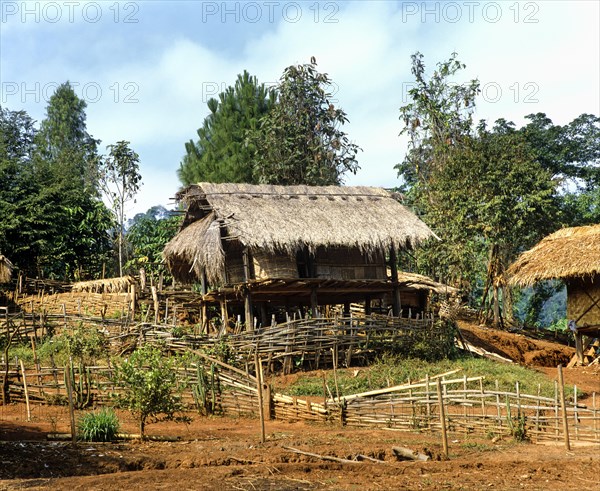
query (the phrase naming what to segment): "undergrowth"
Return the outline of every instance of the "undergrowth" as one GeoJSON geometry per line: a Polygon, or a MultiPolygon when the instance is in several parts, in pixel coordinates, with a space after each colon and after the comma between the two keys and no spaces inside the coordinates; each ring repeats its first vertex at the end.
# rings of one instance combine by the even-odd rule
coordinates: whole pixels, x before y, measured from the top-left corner
{"type": "MultiPolygon", "coordinates": [[[[451,360],[445,359],[433,362],[415,358],[404,358],[397,356],[383,356],[375,361],[370,367],[358,369],[350,368],[337,370],[337,385],[340,396],[373,390],[406,383],[410,378],[412,382],[460,368],[456,374],[450,375],[446,379],[456,378],[484,376],[483,384],[484,390],[495,390],[497,380],[500,391],[514,392],[518,381],[520,392],[534,395],[538,394],[538,383],[540,388],[540,395],[547,397],[554,397],[555,393],[554,383],[540,372],[514,364],[503,364],[491,360],[468,357],[463,357],[451,360]]],[[[275,380],[275,390],[294,396],[324,396],[323,373],[326,373],[325,380],[328,388],[336,397],[335,380],[333,369],[326,372],[317,372],[299,377],[297,381],[285,388],[278,387],[275,380]]],[[[565,386],[565,395],[572,398],[574,389],[570,386],[565,386]]]]}

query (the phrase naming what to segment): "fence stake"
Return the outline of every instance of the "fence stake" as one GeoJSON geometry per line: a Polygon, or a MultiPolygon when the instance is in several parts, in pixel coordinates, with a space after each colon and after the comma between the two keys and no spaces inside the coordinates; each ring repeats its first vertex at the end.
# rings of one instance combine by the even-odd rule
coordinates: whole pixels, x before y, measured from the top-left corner
{"type": "Polygon", "coordinates": [[[566,407],[564,391],[564,382],[563,378],[562,365],[558,365],[558,373],[560,398],[562,414],[563,426],[565,447],[567,451],[570,451],[571,447],[570,448],[569,431],[568,424],[566,407]]]}
{"type": "Polygon", "coordinates": [[[441,382],[439,378],[437,380],[437,393],[439,408],[440,420],[442,432],[442,438],[443,450],[445,458],[448,458],[448,444],[446,426],[445,410],[444,405],[442,394],[441,382]]]}
{"type": "Polygon", "coordinates": [[[263,403],[262,390],[262,373],[261,363],[258,354],[258,344],[255,353],[255,365],[257,386],[258,404],[259,415],[261,428],[261,443],[265,443],[266,439],[265,434],[265,423],[263,403]]]}
{"type": "Polygon", "coordinates": [[[27,416],[27,422],[31,421],[31,412],[30,408],[29,395],[27,383],[25,370],[24,367],[23,360],[19,360],[23,379],[23,383],[26,402],[27,416]]]}
{"type": "Polygon", "coordinates": [[[72,363],[71,360],[65,368],[65,378],[66,384],[69,409],[71,430],[72,442],[75,445],[77,441],[76,430],[73,400],[72,387],[71,372],[72,363]]]}

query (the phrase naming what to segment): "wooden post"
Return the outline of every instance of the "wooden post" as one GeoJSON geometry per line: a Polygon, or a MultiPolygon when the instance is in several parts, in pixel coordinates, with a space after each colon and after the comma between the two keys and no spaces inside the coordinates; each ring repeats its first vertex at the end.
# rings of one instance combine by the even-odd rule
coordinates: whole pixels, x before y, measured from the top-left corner
{"type": "Polygon", "coordinates": [[[576,352],[578,363],[583,366],[584,360],[584,354],[583,349],[584,351],[583,345],[582,334],[576,331],[575,334],[575,338],[576,352]]]}
{"type": "Polygon", "coordinates": [[[267,302],[261,302],[260,304],[260,308],[261,324],[263,329],[267,327],[269,322],[267,307],[267,302]]]}
{"type": "Polygon", "coordinates": [[[371,304],[371,295],[367,295],[365,298],[365,314],[367,315],[371,315],[372,311],[371,304]]]}
{"type": "Polygon", "coordinates": [[[399,287],[398,279],[397,258],[396,250],[393,244],[390,248],[390,259],[391,279],[393,287],[392,302],[392,311],[394,316],[396,317],[400,316],[401,310],[401,303],[399,287]]]}
{"type": "Polygon", "coordinates": [[[562,365],[558,365],[558,382],[563,424],[564,441],[566,450],[569,451],[571,450],[570,445],[569,432],[567,415],[565,398],[564,389],[564,382],[562,369],[562,365]]]}
{"type": "Polygon", "coordinates": [[[159,324],[159,304],[157,292],[157,287],[155,286],[151,286],[151,291],[154,305],[155,319],[155,324],[159,324]]]}
{"type": "Polygon", "coordinates": [[[135,318],[135,314],[136,298],[136,287],[133,283],[130,287],[131,302],[130,306],[131,310],[131,316],[132,322],[135,318]]]}
{"type": "Polygon", "coordinates": [[[261,362],[258,355],[258,346],[257,344],[255,354],[255,366],[257,386],[258,406],[261,429],[261,443],[265,443],[266,439],[265,430],[265,423],[263,402],[262,379],[262,371],[261,362]]]}
{"type": "Polygon", "coordinates": [[[71,360],[65,368],[65,377],[69,409],[72,440],[72,444],[76,444],[77,440],[75,419],[72,389],[71,372],[72,362],[71,364],[71,360]]]}
{"type": "Polygon", "coordinates": [[[312,287],[310,296],[311,310],[313,318],[317,318],[318,316],[318,300],[317,291],[316,287],[312,287]]]}
{"type": "Polygon", "coordinates": [[[222,324],[221,332],[225,333],[228,325],[228,316],[226,299],[224,299],[220,301],[221,312],[222,324]]]}
{"type": "Polygon", "coordinates": [[[442,432],[442,438],[443,450],[445,458],[448,458],[448,443],[447,436],[446,421],[444,404],[442,394],[441,382],[439,378],[437,380],[437,393],[439,408],[439,414],[442,432]]]}
{"type": "Polygon", "coordinates": [[[19,360],[23,379],[23,383],[26,402],[27,418],[27,422],[31,421],[31,413],[30,406],[28,389],[25,370],[23,360],[19,360]]]}
{"type": "Polygon", "coordinates": [[[254,331],[252,308],[252,303],[251,294],[249,288],[249,281],[251,280],[250,261],[248,248],[244,248],[242,255],[243,262],[244,278],[246,284],[246,288],[244,294],[245,321],[247,331],[254,331]]]}

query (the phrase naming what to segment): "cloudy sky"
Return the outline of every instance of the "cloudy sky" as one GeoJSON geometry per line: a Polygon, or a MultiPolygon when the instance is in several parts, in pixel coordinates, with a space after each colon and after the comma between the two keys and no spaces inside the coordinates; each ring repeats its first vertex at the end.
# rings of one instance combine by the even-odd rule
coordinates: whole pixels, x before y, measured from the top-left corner
{"type": "Polygon", "coordinates": [[[344,129],[364,151],[359,154],[360,172],[345,179],[347,184],[393,187],[399,183],[394,166],[403,159],[407,142],[398,136],[402,128],[398,116],[411,84],[410,54],[421,51],[429,68],[456,52],[467,67],[463,79],[478,78],[482,87],[476,117],[491,121],[501,117],[523,125],[525,115],[543,111],[557,124],[567,123],[583,112],[600,114],[600,1],[454,1],[450,2],[392,1],[251,1],[247,2],[195,1],[70,1],[28,2],[0,0],[0,63],[1,105],[12,110],[25,109],[36,121],[43,119],[48,100],[59,83],[70,80],[79,96],[87,101],[87,130],[105,146],[126,139],[139,154],[144,184],[128,216],[160,203],[168,207],[179,185],[176,173],[187,141],[194,137],[208,111],[206,101],[231,84],[245,68],[261,82],[275,84],[286,66],[308,62],[313,55],[320,69],[334,80],[334,99],[347,113],[351,122],[344,129]]]}

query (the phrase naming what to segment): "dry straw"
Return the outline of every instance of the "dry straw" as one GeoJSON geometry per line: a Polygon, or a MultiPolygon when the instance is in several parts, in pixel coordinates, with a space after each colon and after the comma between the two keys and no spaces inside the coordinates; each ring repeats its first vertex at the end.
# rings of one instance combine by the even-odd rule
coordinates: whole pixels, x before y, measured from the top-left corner
{"type": "Polygon", "coordinates": [[[356,248],[369,255],[378,253],[392,246],[396,248],[410,248],[436,235],[415,214],[399,203],[393,194],[381,188],[367,187],[324,186],[320,187],[265,185],[201,183],[185,188],[176,197],[187,206],[187,213],[182,230],[165,248],[163,255],[173,273],[183,279],[198,276],[205,270],[209,280],[221,280],[225,257],[223,240],[237,241],[252,251],[264,251],[275,254],[292,256],[305,247],[314,252],[319,247],[333,247],[356,248]]]}
{"type": "Polygon", "coordinates": [[[541,280],[591,277],[600,274],[600,225],[587,226],[561,229],[545,238],[530,250],[522,254],[508,270],[509,280],[511,284],[522,286],[530,286],[541,280]]]}

